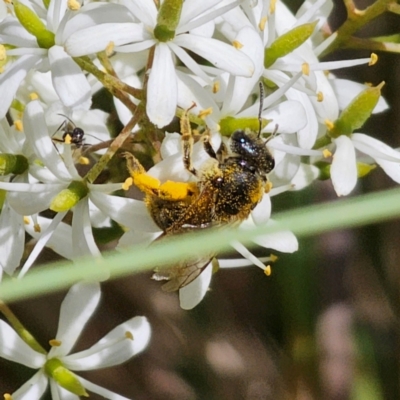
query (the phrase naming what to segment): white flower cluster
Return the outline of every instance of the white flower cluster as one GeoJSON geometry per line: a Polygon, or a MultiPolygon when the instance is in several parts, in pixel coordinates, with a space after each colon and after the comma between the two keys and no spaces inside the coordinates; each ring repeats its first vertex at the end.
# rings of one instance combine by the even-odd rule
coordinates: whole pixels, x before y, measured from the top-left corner
{"type": "MultiPolygon", "coordinates": [[[[275,167],[268,178],[273,186],[239,229],[247,229],[255,224],[271,224],[271,197],[289,190],[300,190],[320,177],[320,163],[326,164],[336,193],[340,196],[349,194],[354,188],[363,167],[368,173],[375,161],[394,180],[400,183],[400,153],[366,134],[349,132],[330,134],[332,126],[348,108],[354,98],[368,90],[366,85],[337,78],[326,71],[370,63],[370,58],[333,62],[320,62],[317,57],[330,44],[330,38],[323,39],[328,16],[333,6],[331,0],[306,0],[295,16],[278,0],[166,0],[159,2],[143,0],[87,1],[67,0],[15,0],[0,8],[0,187],[3,191],[0,219],[0,273],[12,275],[21,264],[26,231],[36,240],[36,245],[19,272],[19,278],[24,276],[45,245],[70,260],[85,255],[101,256],[91,231],[93,227],[109,226],[113,220],[128,229],[120,241],[120,247],[136,243],[150,243],[161,231],[151,219],[143,202],[110,194],[122,188],[122,184],[92,184],[78,172],[76,152],[84,144],[74,140],[74,128],[84,129],[86,145],[108,140],[107,113],[91,108],[93,95],[110,82],[116,94],[127,88],[135,89],[114,99],[119,118],[126,125],[132,117],[132,111],[144,98],[147,119],[160,129],[169,124],[180,109],[187,110],[211,131],[211,144],[216,151],[231,133],[230,127],[258,129],[259,97],[258,82],[263,81],[266,92],[261,111],[262,131],[275,158],[275,167]],[[68,211],[73,211],[71,226],[62,220],[68,211]],[[53,219],[42,215],[48,208],[56,212],[53,219]]],[[[161,160],[148,173],[163,182],[167,180],[187,182],[195,178],[183,167],[180,134],[167,134],[160,148],[161,160]]],[[[181,308],[191,309],[200,302],[209,287],[212,271],[211,263],[199,277],[180,291],[181,308]]],[[[295,252],[299,244],[291,231],[257,238],[256,245],[283,252],[295,252]]],[[[231,244],[245,259],[218,260],[220,267],[258,265],[263,269],[270,258],[258,259],[239,243],[231,244]]],[[[43,388],[47,383],[43,367],[52,353],[41,355],[24,364],[41,369],[36,379],[43,388]]],[[[78,370],[83,368],[79,360],[87,355],[67,356],[72,344],[56,354],[66,366],[78,370]]],[[[17,343],[9,327],[1,323],[0,334],[7,338],[0,353],[4,357],[18,361],[9,345],[8,337],[17,343]]],[[[194,145],[193,164],[198,169],[209,157],[199,142],[194,145]]],[[[388,106],[379,95],[371,112],[383,112],[388,106]]],[[[16,393],[12,399],[26,398],[16,393]]]]}

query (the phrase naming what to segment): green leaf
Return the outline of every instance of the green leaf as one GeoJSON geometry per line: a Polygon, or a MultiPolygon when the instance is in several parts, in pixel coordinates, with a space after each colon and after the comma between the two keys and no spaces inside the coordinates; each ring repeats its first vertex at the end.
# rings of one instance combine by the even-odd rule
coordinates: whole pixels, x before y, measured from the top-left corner
{"type": "Polygon", "coordinates": [[[379,222],[395,218],[400,216],[399,200],[400,196],[400,188],[394,189],[317,205],[310,206],[275,214],[277,224],[270,226],[262,225],[249,230],[225,229],[222,234],[220,229],[206,229],[199,232],[176,236],[167,241],[157,241],[152,244],[150,252],[148,246],[135,246],[124,252],[118,253],[106,253],[103,258],[87,257],[73,263],[67,262],[58,262],[34,269],[21,280],[4,277],[0,285],[0,297],[4,302],[22,299],[66,288],[81,280],[102,280],[106,277],[116,278],[151,269],[156,265],[171,264],[180,260],[193,256],[193,247],[197,251],[206,254],[228,249],[232,240],[240,241],[245,245],[250,244],[253,239],[262,235],[288,230],[299,236],[305,236],[316,235],[330,230],[350,228],[362,225],[379,222]]]}
{"type": "Polygon", "coordinates": [[[265,49],[264,60],[264,64],[265,68],[269,68],[277,59],[282,57],[292,52],[301,45],[310,37],[313,32],[318,21],[301,25],[293,29],[277,38],[270,46],[271,47],[265,49]]]}
{"type": "Polygon", "coordinates": [[[330,129],[328,133],[332,138],[336,138],[342,135],[350,136],[354,130],[361,128],[366,121],[370,116],[378,101],[381,94],[381,89],[385,83],[383,82],[375,87],[370,87],[363,91],[356,97],[353,100],[342,112],[338,119],[334,123],[333,128],[330,129]]]}

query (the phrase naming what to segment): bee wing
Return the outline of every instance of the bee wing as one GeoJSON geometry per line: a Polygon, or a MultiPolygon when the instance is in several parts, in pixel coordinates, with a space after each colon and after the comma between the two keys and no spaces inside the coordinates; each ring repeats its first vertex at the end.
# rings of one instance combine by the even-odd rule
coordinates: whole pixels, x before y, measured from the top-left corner
{"type": "Polygon", "coordinates": [[[162,286],[162,290],[169,292],[176,291],[190,283],[198,277],[211,261],[214,255],[207,257],[201,257],[185,260],[171,267],[160,267],[155,269],[155,273],[153,274],[152,279],[159,280],[165,280],[169,281],[162,286]]]}

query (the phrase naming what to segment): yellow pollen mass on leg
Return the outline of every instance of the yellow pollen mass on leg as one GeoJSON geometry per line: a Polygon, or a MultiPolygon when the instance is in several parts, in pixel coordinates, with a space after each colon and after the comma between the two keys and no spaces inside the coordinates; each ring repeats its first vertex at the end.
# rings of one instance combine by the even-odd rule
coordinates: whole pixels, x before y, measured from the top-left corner
{"type": "Polygon", "coordinates": [[[138,173],[133,175],[133,183],[142,191],[146,193],[150,193],[149,192],[153,193],[155,191],[153,190],[158,190],[160,186],[160,182],[158,179],[151,176],[145,173],[138,173]]]}
{"type": "Polygon", "coordinates": [[[192,195],[197,192],[197,187],[195,184],[191,183],[179,182],[167,181],[160,186],[159,190],[159,194],[161,198],[168,200],[182,200],[186,198],[190,195],[192,195]]]}

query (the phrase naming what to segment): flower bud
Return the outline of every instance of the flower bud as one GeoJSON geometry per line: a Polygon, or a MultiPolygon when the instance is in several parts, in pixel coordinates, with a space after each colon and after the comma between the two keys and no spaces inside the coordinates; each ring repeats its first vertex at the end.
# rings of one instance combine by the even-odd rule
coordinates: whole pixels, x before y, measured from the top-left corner
{"type": "Polygon", "coordinates": [[[66,368],[58,358],[54,358],[47,361],[44,368],[47,375],[55,380],[57,384],[70,392],[78,396],[83,396],[88,397],[88,394],[82,384],[79,380],[77,376],[66,368]]]}
{"type": "Polygon", "coordinates": [[[29,165],[28,161],[25,156],[21,155],[5,154],[0,154],[0,175],[3,176],[10,174],[20,175],[28,169],[29,165]]]}
{"type": "Polygon", "coordinates": [[[352,100],[352,101],[342,112],[339,117],[334,123],[333,128],[328,131],[329,137],[336,138],[342,135],[352,135],[353,131],[363,126],[363,125],[370,116],[379,100],[381,93],[381,89],[384,85],[384,81],[376,87],[369,87],[362,92],[352,100]]]}
{"type": "Polygon", "coordinates": [[[161,42],[166,42],[172,40],[175,36],[175,31],[179,23],[183,2],[183,0],[165,0],[162,4],[159,10],[157,20],[157,24],[154,30],[154,36],[161,42]]]}
{"type": "Polygon", "coordinates": [[[88,192],[87,186],[81,181],[72,181],[68,188],[63,190],[54,197],[50,205],[50,209],[56,212],[62,212],[70,210],[73,207],[82,199],[87,196],[88,192]]]}

